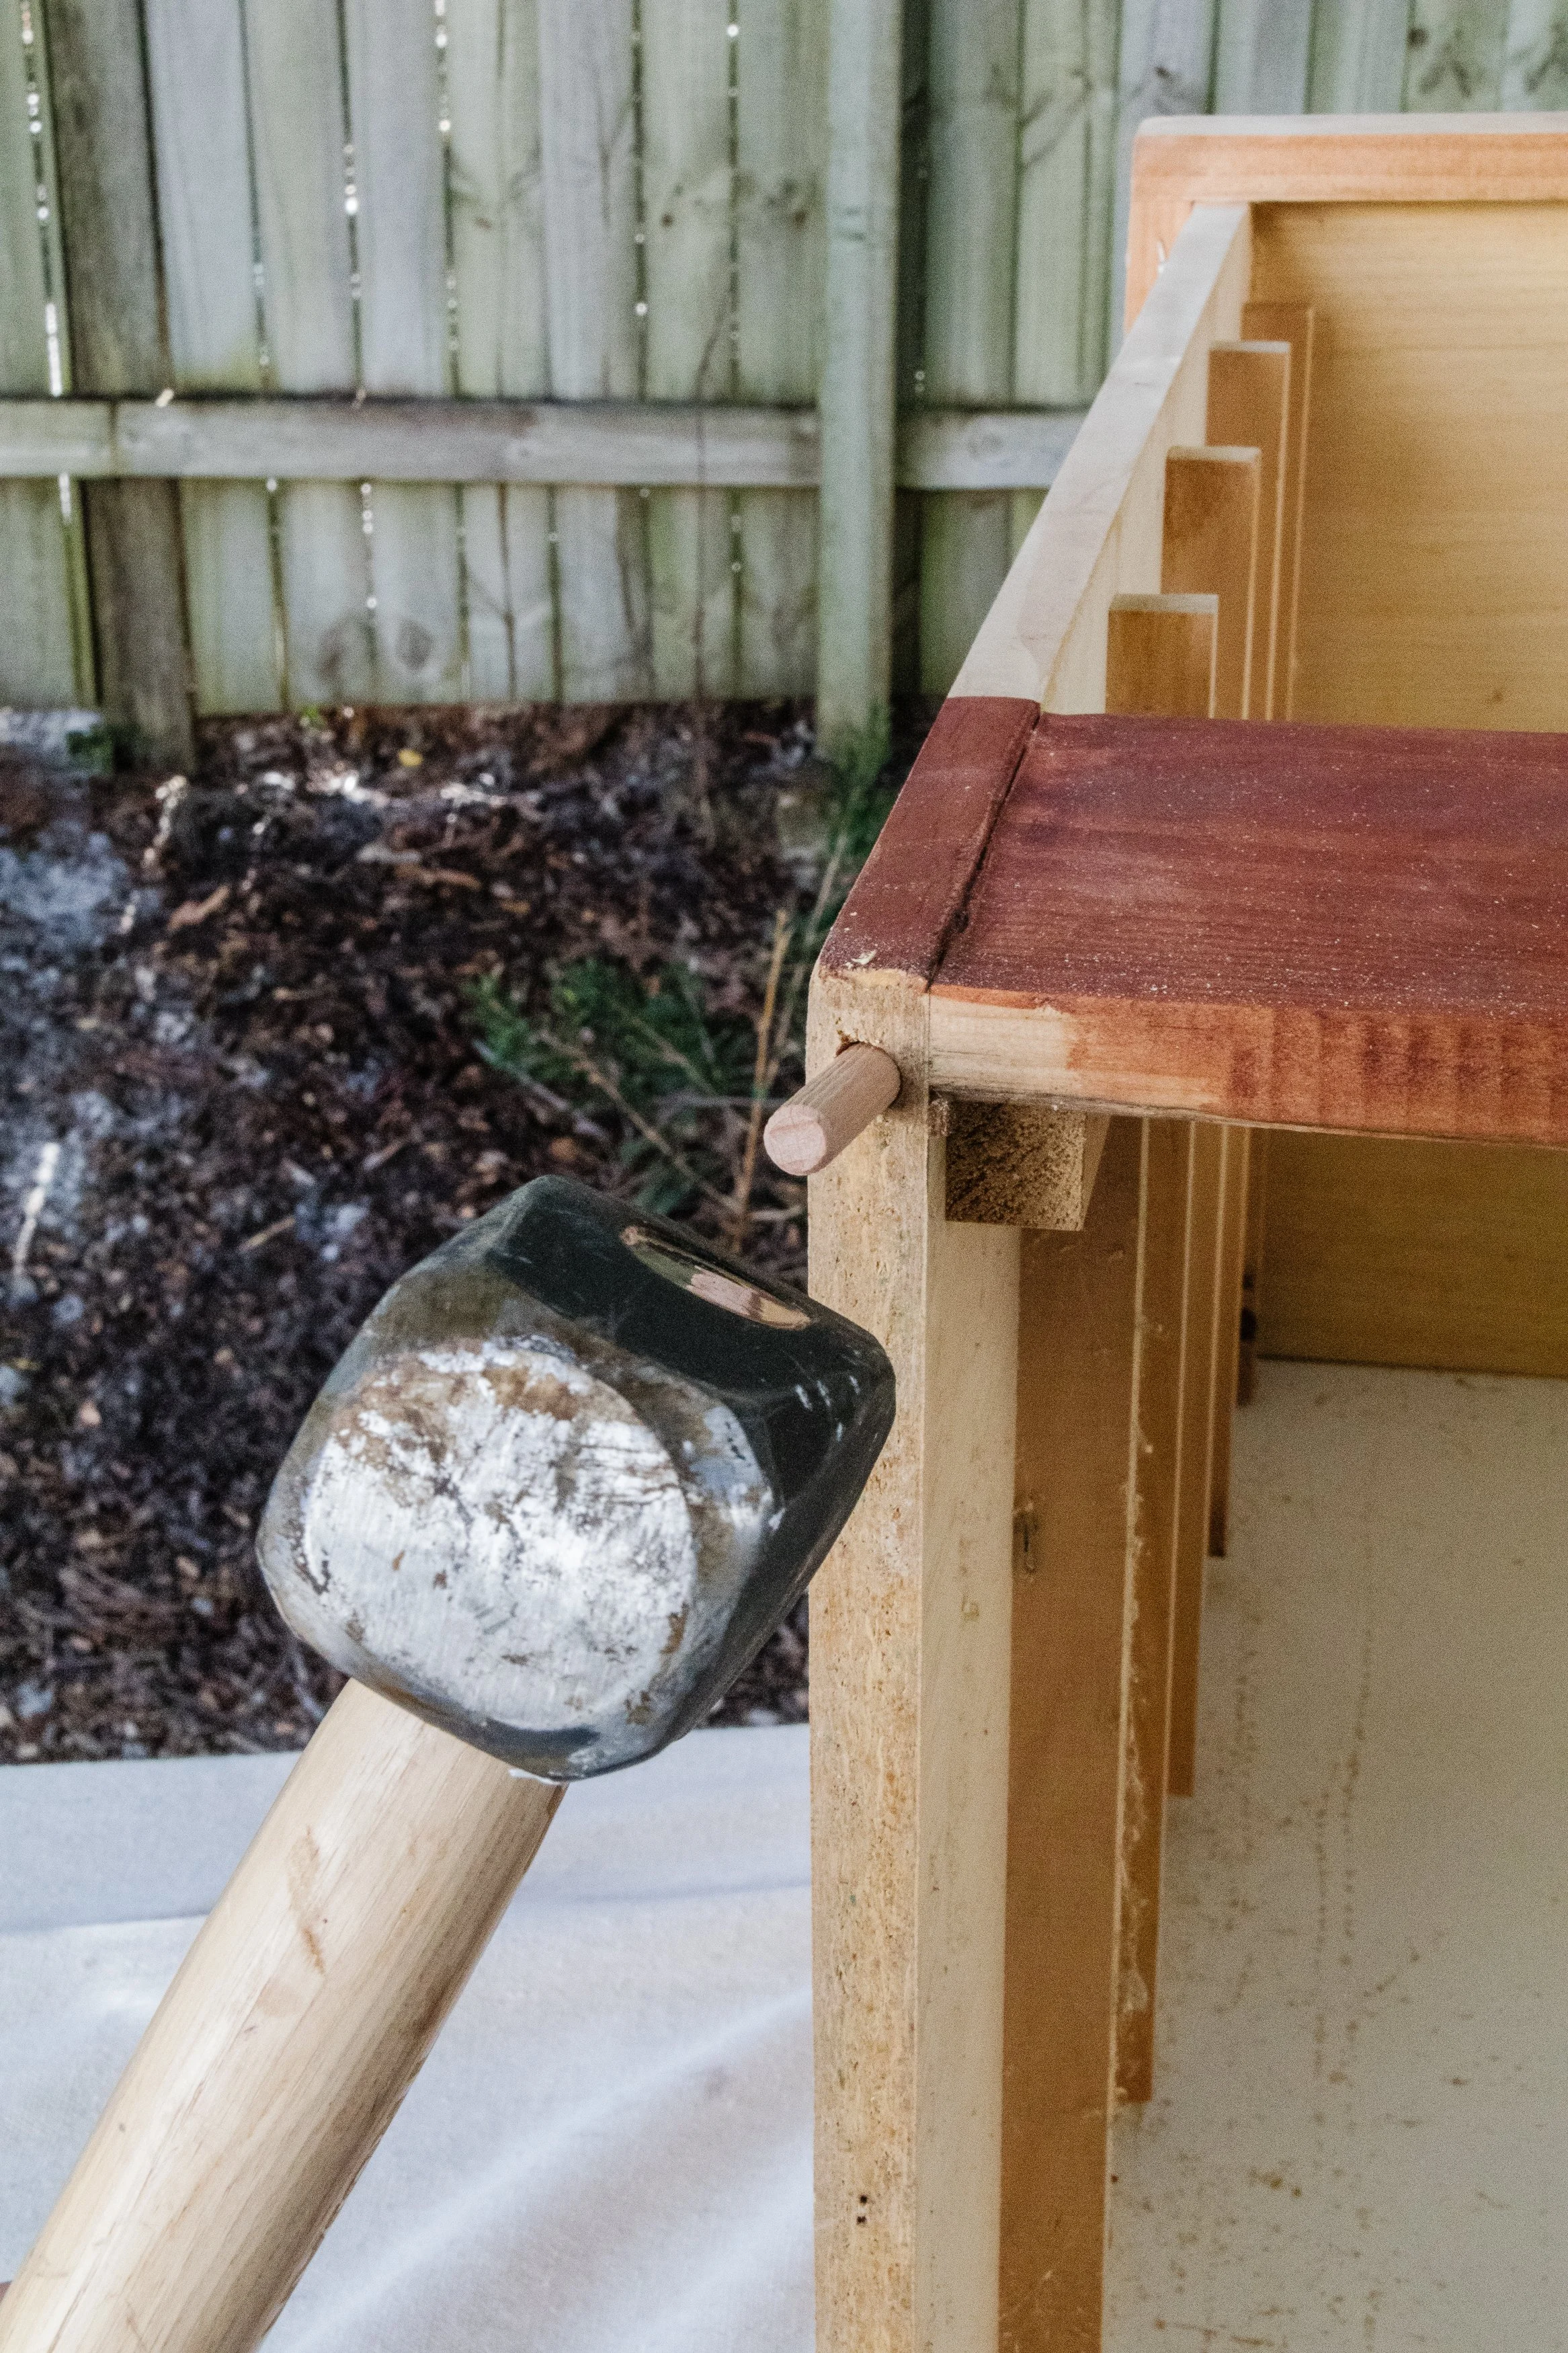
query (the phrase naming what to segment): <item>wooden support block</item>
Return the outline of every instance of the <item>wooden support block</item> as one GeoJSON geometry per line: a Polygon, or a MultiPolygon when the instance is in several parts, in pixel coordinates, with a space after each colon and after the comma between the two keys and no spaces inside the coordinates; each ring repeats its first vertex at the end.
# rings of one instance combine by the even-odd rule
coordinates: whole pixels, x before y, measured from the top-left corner
{"type": "Polygon", "coordinates": [[[1213,595],[1118,595],[1112,598],[1108,617],[1106,708],[1108,712],[1173,716],[1209,716],[1213,713],[1218,601],[1213,595]]]}
{"type": "MultiPolygon", "coordinates": [[[[1118,1938],[1132,1586],[1130,1574],[1140,1270],[1146,1164],[1144,1123],[1113,1121],[1088,1219],[1080,1235],[1026,1235],[1021,1271],[1007,1873],[1000,2348],[1013,2353],[1100,2353],[1107,2189],[1107,2137],[1115,2097],[1118,1938]]],[[[932,2339],[942,2346],[969,2342],[954,2332],[932,2339]]]]}
{"type": "Polygon", "coordinates": [[[1247,341],[1288,342],[1290,351],[1289,410],[1279,551],[1279,635],[1272,715],[1289,719],[1294,714],[1297,660],[1297,633],[1300,607],[1315,316],[1311,305],[1281,301],[1248,301],[1242,311],[1242,334],[1247,341]]]}
{"type": "Polygon", "coordinates": [[[1288,467],[1288,434],[1291,351],[1289,343],[1217,343],[1211,347],[1207,409],[1207,437],[1212,444],[1256,446],[1260,460],[1257,558],[1254,588],[1254,611],[1247,716],[1264,720],[1276,716],[1276,676],[1279,648],[1283,513],[1288,467]]]}
{"type": "Polygon", "coordinates": [[[1180,1500],[1189,1222],[1193,1163],[1194,1124],[1181,1121],[1146,1122],[1145,1211],[1139,1306],[1135,1413],[1135,1505],[1132,1536],[1133,1599],[1122,1841],[1123,1867],[1118,1958],[1117,2087],[1122,2100],[1143,2103],[1152,2096],[1163,1844],[1169,1748],[1175,1559],[1180,1500]]]}
{"type": "Polygon", "coordinates": [[[1161,588],[1167,594],[1215,593],[1217,598],[1215,715],[1223,718],[1247,718],[1253,657],[1255,583],[1257,579],[1261,460],[1257,448],[1172,448],[1166,458],[1161,588]]]}
{"type": "Polygon", "coordinates": [[[899,1104],[811,1184],[811,1285],[816,1295],[877,1333],[894,1359],[898,1420],[864,1497],[811,1591],[814,1947],[817,2346],[822,2353],[920,2353],[931,2345],[975,2353],[996,2345],[1014,1439],[1020,1235],[1002,1228],[949,1224],[942,1217],[945,1140],[928,1131],[924,989],[884,973],[861,982],[819,970],[813,986],[809,1056],[815,1071],[847,1033],[883,1046],[905,1074],[899,1104]]]}
{"type": "Polygon", "coordinates": [[[1191,1796],[1194,1787],[1198,1674],[1205,1574],[1208,1546],[1215,1368],[1220,1323],[1219,1250],[1223,1187],[1224,1130],[1210,1122],[1192,1124],[1187,1269],[1187,1309],[1184,1327],[1179,1493],[1175,1552],[1171,1706],[1167,1757],[1167,1794],[1191,1796]]]}
{"type": "Polygon", "coordinates": [[[1228,1124],[1224,1131],[1223,1185],[1218,1261],[1218,1314],[1213,1408],[1213,1436],[1210,1475],[1209,1550],[1213,1556],[1224,1557],[1227,1543],[1232,1422],[1238,1385],[1242,1274],[1246,1237],[1250,1129],[1228,1124]]]}
{"type": "Polygon", "coordinates": [[[1109,1125],[1109,1116],[1042,1105],[952,1102],[946,1104],[946,1215],[950,1220],[1058,1231],[1079,1231],[1084,1224],[1109,1125]]]}

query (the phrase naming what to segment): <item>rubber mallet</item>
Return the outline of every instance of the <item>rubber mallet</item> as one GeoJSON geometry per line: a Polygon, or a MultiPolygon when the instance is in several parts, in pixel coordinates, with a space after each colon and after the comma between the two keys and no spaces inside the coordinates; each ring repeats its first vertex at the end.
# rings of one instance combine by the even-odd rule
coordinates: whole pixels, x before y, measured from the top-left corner
{"type": "Polygon", "coordinates": [[[278,1474],[258,1538],[263,1570],[285,1619],[353,1681],[330,1709],[184,1963],[0,2312],[0,2353],[247,2353],[267,2330],[385,2127],[544,1834],[566,1781],[632,1765],[701,1721],[800,1596],[857,1500],[892,1423],[893,1371],[876,1341],[840,1317],[694,1241],[678,1227],[551,1177],[528,1186],[397,1282],[338,1365],[278,1474]]]}

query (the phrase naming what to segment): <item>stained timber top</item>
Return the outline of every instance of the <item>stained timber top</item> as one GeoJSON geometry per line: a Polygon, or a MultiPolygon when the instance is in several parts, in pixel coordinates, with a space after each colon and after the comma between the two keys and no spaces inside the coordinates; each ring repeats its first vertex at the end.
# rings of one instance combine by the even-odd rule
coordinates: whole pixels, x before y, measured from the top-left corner
{"type": "Polygon", "coordinates": [[[1283,1124],[1568,1144],[1568,738],[1554,735],[1084,716],[1036,718],[1011,698],[951,700],[824,956],[830,972],[904,976],[930,992],[931,1082],[973,1096],[1071,1099],[1283,1124]]]}

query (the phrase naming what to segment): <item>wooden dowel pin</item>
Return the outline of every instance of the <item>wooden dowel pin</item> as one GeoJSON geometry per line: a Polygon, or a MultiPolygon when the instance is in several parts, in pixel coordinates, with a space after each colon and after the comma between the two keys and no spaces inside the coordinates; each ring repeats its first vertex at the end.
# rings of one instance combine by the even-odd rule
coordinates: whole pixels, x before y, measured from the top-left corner
{"type": "Polygon", "coordinates": [[[774,1113],[765,1127],[763,1143],[773,1164],[790,1176],[805,1176],[820,1172],[897,1098],[901,1082],[897,1062],[880,1049],[862,1042],[849,1045],[774,1113]]]}

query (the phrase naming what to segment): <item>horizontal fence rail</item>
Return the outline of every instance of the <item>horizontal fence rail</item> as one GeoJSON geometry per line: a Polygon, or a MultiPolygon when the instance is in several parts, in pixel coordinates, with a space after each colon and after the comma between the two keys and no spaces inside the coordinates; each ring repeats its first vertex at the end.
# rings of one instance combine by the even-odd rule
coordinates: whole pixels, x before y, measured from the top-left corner
{"type": "MultiPolygon", "coordinates": [[[[177,397],[116,401],[73,398],[0,401],[0,478],[96,480],[127,478],[267,481],[288,478],[358,481],[814,490],[821,478],[818,424],[816,410],[689,405],[316,398],[228,400],[177,397]]],[[[902,420],[897,438],[896,478],[900,487],[920,491],[1046,490],[1081,421],[1081,412],[930,412],[902,420]]]]}
{"type": "Polygon", "coordinates": [[[100,704],[176,758],[189,749],[191,714],[337,702],[810,693],[821,643],[836,650],[831,710],[847,719],[900,689],[949,686],[1118,342],[1130,148],[1150,114],[1552,109],[1568,105],[1568,0],[0,0],[0,704],[100,704]]]}

